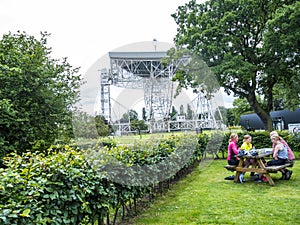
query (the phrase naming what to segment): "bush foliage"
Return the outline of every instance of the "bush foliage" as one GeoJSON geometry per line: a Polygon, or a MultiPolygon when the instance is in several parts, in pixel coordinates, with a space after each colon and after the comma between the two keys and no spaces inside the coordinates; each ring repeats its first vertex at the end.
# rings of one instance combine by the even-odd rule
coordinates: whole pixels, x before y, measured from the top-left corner
{"type": "MultiPolygon", "coordinates": [[[[132,147],[109,145],[86,150],[80,150],[76,147],[64,146],[53,146],[45,153],[31,152],[27,152],[20,155],[14,153],[3,159],[7,168],[0,170],[1,179],[0,184],[0,224],[87,224],[96,221],[102,221],[106,218],[110,211],[115,211],[132,201],[135,201],[152,192],[152,188],[155,183],[150,184],[143,186],[135,186],[118,183],[111,180],[105,172],[98,169],[108,165],[110,162],[105,160],[97,161],[98,167],[93,166],[86,156],[88,151],[102,151],[114,157],[129,167],[135,165],[153,164],[161,161],[172,154],[178,154],[178,147],[183,145],[183,141],[190,143],[189,138],[173,138],[162,140],[156,143],[149,145],[142,146],[138,144],[132,147]]],[[[183,167],[189,166],[193,160],[189,160],[183,167]]]]}
{"type": "Polygon", "coordinates": [[[0,145],[1,149],[0,154],[1,159],[7,153],[17,149],[20,153],[32,148],[39,140],[43,141],[47,149],[55,139],[60,138],[68,140],[73,137],[71,124],[72,116],[70,110],[78,100],[81,81],[80,75],[78,74],[79,68],[74,68],[68,63],[67,59],[57,60],[51,58],[51,48],[47,47],[47,39],[50,35],[46,32],[41,34],[40,40],[23,32],[19,32],[16,34],[5,34],[0,41],[0,145]]]}

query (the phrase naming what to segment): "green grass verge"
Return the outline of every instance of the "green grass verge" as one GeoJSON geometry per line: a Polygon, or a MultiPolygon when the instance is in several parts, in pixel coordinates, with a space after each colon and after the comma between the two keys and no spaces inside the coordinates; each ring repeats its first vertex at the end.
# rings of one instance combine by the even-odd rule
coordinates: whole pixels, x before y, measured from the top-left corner
{"type": "Polygon", "coordinates": [[[168,225],[174,224],[182,225],[186,224],[190,225],[197,224],[287,224],[300,224],[300,162],[297,161],[292,169],[293,173],[291,181],[279,180],[281,173],[271,175],[275,182],[275,186],[271,187],[268,183],[256,183],[249,178],[249,174],[246,174],[246,178],[250,179],[245,183],[241,184],[230,181],[224,180],[224,177],[233,174],[222,167],[227,164],[225,160],[215,160],[205,169],[201,171],[198,167],[190,175],[173,186],[165,195],[158,197],[150,207],[140,212],[138,216],[129,220],[126,224],[134,224],[143,225],[147,224],[168,225]]]}

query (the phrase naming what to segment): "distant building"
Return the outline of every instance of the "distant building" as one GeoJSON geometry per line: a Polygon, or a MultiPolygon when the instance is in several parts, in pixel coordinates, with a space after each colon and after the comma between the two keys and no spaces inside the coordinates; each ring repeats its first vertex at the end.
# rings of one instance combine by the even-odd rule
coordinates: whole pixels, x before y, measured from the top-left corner
{"type": "MultiPolygon", "coordinates": [[[[289,129],[289,124],[300,124],[300,108],[297,108],[295,111],[283,110],[276,111],[270,112],[270,114],[273,124],[273,128],[277,130],[280,130],[289,129]]],[[[240,125],[246,129],[256,129],[254,130],[264,129],[264,127],[263,123],[257,114],[248,114],[246,115],[242,115],[240,118],[240,125]]]]}

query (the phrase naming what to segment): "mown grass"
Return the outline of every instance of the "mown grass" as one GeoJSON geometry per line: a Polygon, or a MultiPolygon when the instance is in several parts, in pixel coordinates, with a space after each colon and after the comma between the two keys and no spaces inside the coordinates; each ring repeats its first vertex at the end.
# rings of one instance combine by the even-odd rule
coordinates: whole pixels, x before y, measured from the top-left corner
{"type": "MultiPolygon", "coordinates": [[[[268,183],[256,183],[250,180],[245,183],[241,184],[230,181],[224,180],[224,177],[233,174],[222,167],[227,164],[225,160],[215,160],[210,165],[201,171],[198,167],[189,175],[184,179],[173,185],[171,189],[162,196],[158,197],[149,207],[141,211],[138,216],[129,220],[126,224],[132,224],[143,225],[148,224],[167,225],[172,224],[179,225],[190,224],[257,224],[300,224],[300,162],[297,161],[292,169],[293,173],[291,181],[279,180],[281,173],[271,175],[275,182],[275,186],[271,187],[268,183]]],[[[246,178],[250,179],[248,174],[246,178]]]]}

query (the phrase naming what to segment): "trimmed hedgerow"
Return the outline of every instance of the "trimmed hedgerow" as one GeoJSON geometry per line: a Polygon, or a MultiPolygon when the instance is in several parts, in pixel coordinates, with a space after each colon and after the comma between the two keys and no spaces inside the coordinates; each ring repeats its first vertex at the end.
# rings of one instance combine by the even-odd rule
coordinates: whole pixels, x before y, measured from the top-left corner
{"type": "MultiPolygon", "coordinates": [[[[144,146],[138,145],[130,147],[124,146],[118,146],[94,147],[97,149],[80,150],[75,147],[65,146],[54,146],[44,153],[34,152],[28,152],[21,155],[14,153],[3,159],[7,168],[0,169],[0,224],[87,224],[96,221],[103,225],[104,218],[108,218],[111,212],[115,212],[115,218],[119,208],[123,208],[148,194],[153,193],[153,186],[159,183],[152,183],[144,186],[138,185],[130,185],[114,182],[108,175],[105,170],[100,170],[112,162],[96,157],[98,166],[94,167],[87,156],[87,151],[103,151],[129,167],[135,165],[152,165],[162,161],[172,154],[173,160],[163,165],[166,171],[165,178],[176,176],[176,172],[191,165],[199,155],[196,148],[188,155],[183,151],[190,151],[189,147],[196,147],[192,140],[197,144],[197,137],[172,137],[148,144],[144,146]],[[181,164],[184,154],[190,156],[185,163],[181,164]],[[180,165],[174,173],[168,172],[168,168],[175,168],[180,165]]],[[[162,176],[159,170],[152,173],[162,176]]],[[[132,183],[136,177],[129,177],[132,183]]]]}

